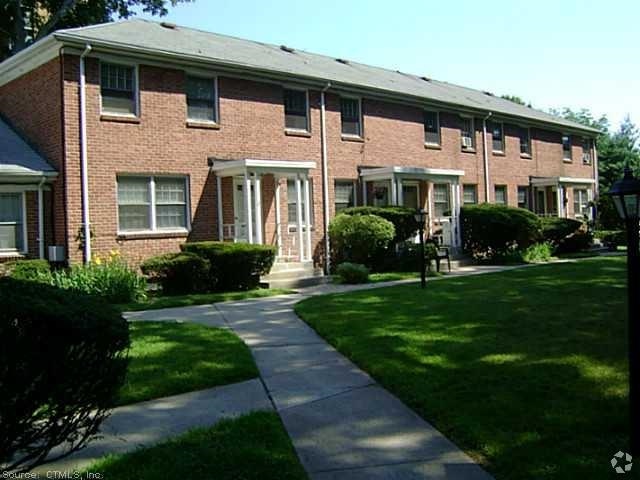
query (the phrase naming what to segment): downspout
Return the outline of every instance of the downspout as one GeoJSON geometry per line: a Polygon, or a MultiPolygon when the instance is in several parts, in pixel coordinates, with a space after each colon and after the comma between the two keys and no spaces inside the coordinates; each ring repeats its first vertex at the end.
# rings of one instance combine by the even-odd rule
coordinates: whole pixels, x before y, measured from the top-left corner
{"type": "Polygon", "coordinates": [[[84,240],[83,250],[84,254],[84,263],[87,264],[91,262],[91,242],[89,208],[88,164],[87,157],[87,140],[86,117],[86,91],[85,58],[91,50],[91,46],[88,43],[80,57],[80,128],[81,184],[82,208],[82,224],[84,240]]]}
{"type": "Polygon", "coordinates": [[[324,207],[323,211],[324,217],[323,222],[323,226],[325,257],[325,274],[330,274],[330,246],[328,230],[329,220],[329,196],[328,173],[327,139],[326,128],[326,113],[325,92],[331,87],[331,83],[327,82],[326,86],[321,91],[320,100],[321,108],[320,112],[321,116],[321,151],[322,167],[323,189],[323,201],[324,207]]]}
{"type": "Polygon", "coordinates": [[[489,204],[489,162],[488,157],[487,134],[486,121],[492,116],[492,112],[488,112],[488,113],[483,119],[483,150],[484,172],[484,180],[485,198],[485,202],[489,204]]]}
{"type": "Polygon", "coordinates": [[[43,186],[47,177],[43,176],[40,181],[38,185],[37,199],[38,203],[38,243],[39,259],[45,259],[45,253],[44,244],[45,240],[44,229],[44,215],[43,186]]]}

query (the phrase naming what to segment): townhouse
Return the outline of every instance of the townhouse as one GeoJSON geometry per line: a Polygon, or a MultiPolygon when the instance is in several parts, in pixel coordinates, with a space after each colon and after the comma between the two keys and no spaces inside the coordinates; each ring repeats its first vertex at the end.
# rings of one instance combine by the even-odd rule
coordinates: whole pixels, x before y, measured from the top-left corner
{"type": "Polygon", "coordinates": [[[482,92],[420,76],[373,67],[341,59],[199,31],[167,23],[133,20],[58,31],[0,64],[0,255],[5,259],[27,255],[79,262],[115,249],[133,261],[177,249],[184,241],[207,240],[244,241],[277,245],[279,260],[326,262],[328,223],[340,210],[353,205],[401,205],[427,209],[429,233],[455,248],[460,246],[459,213],[462,205],[483,202],[502,203],[532,210],[538,214],[583,218],[591,216],[589,203],[597,194],[596,130],[482,92]]]}

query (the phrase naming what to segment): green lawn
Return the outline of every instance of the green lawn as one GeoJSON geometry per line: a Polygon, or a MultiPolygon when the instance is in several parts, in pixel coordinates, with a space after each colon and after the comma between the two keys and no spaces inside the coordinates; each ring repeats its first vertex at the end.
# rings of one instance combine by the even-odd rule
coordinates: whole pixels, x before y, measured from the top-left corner
{"type": "Polygon", "coordinates": [[[319,333],[479,461],[499,479],[537,479],[602,478],[613,474],[609,461],[613,453],[628,448],[626,312],[625,259],[620,257],[583,260],[574,263],[545,265],[471,277],[450,278],[430,283],[424,292],[415,284],[344,294],[310,298],[298,304],[295,310],[319,333]]]}
{"type": "Polygon", "coordinates": [[[257,377],[258,372],[248,347],[234,334],[226,329],[208,327],[196,324],[163,322],[130,322],[131,341],[130,362],[125,382],[116,404],[122,405],[241,381],[257,377]]]}
{"type": "Polygon", "coordinates": [[[225,301],[235,301],[253,298],[261,298],[276,295],[292,293],[292,290],[282,289],[255,289],[246,291],[220,292],[193,294],[177,295],[172,295],[150,294],[145,301],[117,305],[123,311],[136,311],[158,309],[217,303],[225,301]]]}
{"type": "Polygon", "coordinates": [[[133,480],[184,479],[246,480],[302,480],[307,478],[277,414],[268,412],[255,412],[233,420],[223,420],[211,428],[193,430],[181,436],[158,445],[125,454],[110,456],[91,465],[86,471],[100,473],[104,479],[133,480]]]}

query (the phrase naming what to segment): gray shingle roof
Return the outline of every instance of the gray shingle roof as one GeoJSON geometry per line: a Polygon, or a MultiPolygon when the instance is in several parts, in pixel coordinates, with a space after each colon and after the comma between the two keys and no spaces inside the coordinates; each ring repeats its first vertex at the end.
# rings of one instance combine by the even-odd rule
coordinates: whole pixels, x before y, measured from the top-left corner
{"type": "Polygon", "coordinates": [[[58,40],[104,43],[109,46],[189,57],[215,63],[331,82],[339,86],[348,86],[420,98],[427,101],[449,104],[552,124],[557,126],[593,132],[597,130],[473,89],[418,76],[349,61],[344,63],[334,58],[298,50],[284,49],[278,46],[246,40],[179,26],[173,29],[163,27],[161,23],[139,19],[57,31],[54,35],[58,40]]]}
{"type": "Polygon", "coordinates": [[[37,175],[50,175],[55,174],[55,169],[48,163],[29,145],[6,123],[0,118],[0,176],[5,175],[22,175],[26,176],[37,175]]]}

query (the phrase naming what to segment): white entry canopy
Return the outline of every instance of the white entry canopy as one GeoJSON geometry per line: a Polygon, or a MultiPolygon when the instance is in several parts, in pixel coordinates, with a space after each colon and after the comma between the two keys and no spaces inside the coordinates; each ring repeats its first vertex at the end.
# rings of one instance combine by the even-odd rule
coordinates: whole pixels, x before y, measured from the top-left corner
{"type": "Polygon", "coordinates": [[[316,163],[312,161],[282,160],[254,159],[226,160],[218,159],[212,159],[211,170],[219,176],[238,176],[246,173],[267,174],[273,174],[279,177],[287,177],[302,174],[308,174],[309,170],[316,169],[316,163]]]}
{"type": "Polygon", "coordinates": [[[421,167],[389,166],[391,167],[383,167],[363,168],[360,173],[361,178],[366,181],[383,180],[393,177],[397,179],[404,178],[416,180],[430,180],[444,183],[451,182],[456,182],[458,178],[464,175],[464,170],[445,169],[421,167]]]}
{"type": "Polygon", "coordinates": [[[596,183],[594,178],[589,178],[566,177],[557,176],[559,177],[531,177],[530,181],[532,186],[555,186],[559,184],[568,185],[592,185],[596,183]]]}

